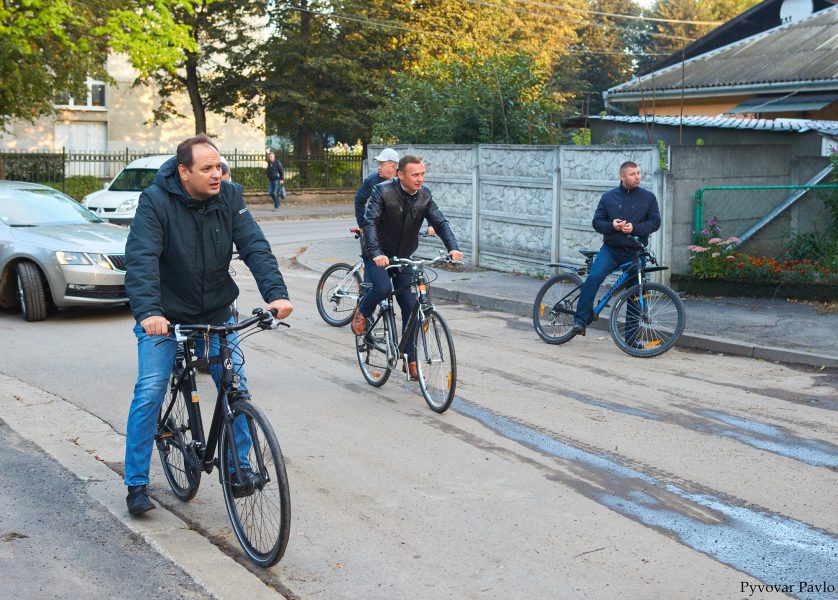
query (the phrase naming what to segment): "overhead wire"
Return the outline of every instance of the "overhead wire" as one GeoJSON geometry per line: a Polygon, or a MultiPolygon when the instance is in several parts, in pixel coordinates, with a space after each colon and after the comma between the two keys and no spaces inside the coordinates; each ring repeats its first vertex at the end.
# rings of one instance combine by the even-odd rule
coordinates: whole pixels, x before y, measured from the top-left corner
{"type": "MultiPolygon", "coordinates": [[[[433,35],[447,37],[456,37],[457,34],[452,32],[430,31],[407,27],[400,25],[395,25],[389,22],[357,17],[334,12],[323,12],[311,9],[290,5],[286,7],[294,11],[307,13],[334,19],[360,23],[366,25],[424,35],[433,35]]],[[[623,56],[628,52],[616,51],[618,52],[587,50],[576,50],[569,48],[565,51],[574,54],[616,55],[623,56]]],[[[491,44],[499,44],[513,46],[518,46],[513,42],[507,42],[495,40],[484,40],[476,39],[473,41],[491,44]]],[[[632,52],[631,55],[646,56],[670,56],[666,53],[632,52]]]]}

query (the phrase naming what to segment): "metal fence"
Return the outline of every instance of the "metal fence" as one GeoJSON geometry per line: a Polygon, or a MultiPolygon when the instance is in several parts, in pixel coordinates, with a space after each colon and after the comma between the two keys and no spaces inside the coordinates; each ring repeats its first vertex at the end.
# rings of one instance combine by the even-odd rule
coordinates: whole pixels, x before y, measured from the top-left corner
{"type": "MultiPolygon", "coordinates": [[[[117,152],[88,152],[68,151],[20,152],[9,150],[0,150],[0,179],[14,180],[45,184],[58,189],[78,199],[91,192],[100,189],[132,161],[142,157],[165,153],[155,153],[126,150],[117,152]]],[[[327,151],[323,157],[302,157],[278,152],[277,157],[285,168],[286,189],[293,190],[316,189],[344,189],[357,187],[361,179],[363,158],[357,154],[332,153],[327,151]]],[[[242,152],[235,150],[223,156],[230,167],[233,180],[243,185],[246,191],[267,191],[266,165],[266,156],[264,152],[242,152]]]]}

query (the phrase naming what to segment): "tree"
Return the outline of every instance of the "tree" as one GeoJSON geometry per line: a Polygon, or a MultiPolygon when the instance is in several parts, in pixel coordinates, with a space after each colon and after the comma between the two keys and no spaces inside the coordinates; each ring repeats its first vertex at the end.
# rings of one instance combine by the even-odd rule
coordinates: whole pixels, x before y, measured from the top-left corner
{"type": "Polygon", "coordinates": [[[54,99],[59,92],[69,91],[73,95],[80,96],[85,93],[85,81],[88,76],[108,80],[104,67],[108,51],[124,52],[140,66],[151,57],[164,68],[171,68],[172,49],[189,44],[185,29],[171,25],[171,5],[189,5],[189,0],[155,0],[152,8],[139,0],[119,1],[115,0],[7,0],[0,5],[0,77],[4,83],[0,91],[0,127],[5,127],[11,119],[20,118],[30,121],[54,112],[54,99]]]}
{"type": "MultiPolygon", "coordinates": [[[[236,58],[235,63],[243,69],[250,64],[249,78],[241,83],[247,97],[262,97],[266,111],[266,124],[269,132],[287,134],[294,140],[296,153],[304,155],[320,152],[328,138],[369,141],[375,112],[390,78],[401,69],[407,52],[400,34],[410,7],[401,3],[372,0],[361,3],[355,1],[294,0],[278,3],[271,15],[271,37],[262,45],[236,58]]],[[[254,107],[241,98],[236,105],[241,110],[252,111],[254,107]]]]}
{"type": "Polygon", "coordinates": [[[603,110],[602,91],[631,78],[642,60],[644,37],[647,33],[648,26],[645,22],[635,19],[627,19],[609,15],[625,15],[640,16],[643,10],[636,2],[617,0],[590,0],[591,18],[576,30],[577,41],[572,47],[572,51],[556,63],[554,74],[557,86],[563,85],[576,93],[575,112],[585,116],[598,113],[603,110]]]}
{"type": "Polygon", "coordinates": [[[266,22],[266,3],[262,0],[190,0],[176,3],[172,11],[172,22],[189,32],[189,40],[180,49],[173,61],[157,63],[152,55],[140,71],[139,83],[155,82],[162,100],[154,115],[154,122],[186,117],[178,112],[171,98],[176,93],[185,92],[190,100],[196,133],[206,133],[206,115],[208,111],[233,116],[232,105],[238,102],[252,101],[252,98],[242,99],[235,86],[247,73],[232,67],[236,57],[249,48],[260,43],[266,22]]]}
{"type": "Polygon", "coordinates": [[[422,72],[407,72],[400,74],[391,94],[379,112],[380,117],[375,126],[376,137],[386,140],[410,141],[416,143],[555,143],[558,133],[550,114],[556,110],[556,100],[549,90],[550,73],[525,52],[501,53],[485,57],[468,54],[457,59],[429,60],[422,64],[422,72]]]}

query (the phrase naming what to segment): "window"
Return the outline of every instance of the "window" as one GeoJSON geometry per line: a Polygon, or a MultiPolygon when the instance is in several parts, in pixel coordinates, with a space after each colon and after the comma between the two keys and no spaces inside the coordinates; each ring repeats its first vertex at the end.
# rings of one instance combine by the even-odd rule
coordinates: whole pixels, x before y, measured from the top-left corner
{"type": "Polygon", "coordinates": [[[106,107],[106,84],[102,81],[87,78],[86,82],[87,90],[86,98],[77,99],[71,96],[69,92],[61,92],[56,95],[55,104],[60,107],[70,107],[76,109],[102,109],[106,107]]]}

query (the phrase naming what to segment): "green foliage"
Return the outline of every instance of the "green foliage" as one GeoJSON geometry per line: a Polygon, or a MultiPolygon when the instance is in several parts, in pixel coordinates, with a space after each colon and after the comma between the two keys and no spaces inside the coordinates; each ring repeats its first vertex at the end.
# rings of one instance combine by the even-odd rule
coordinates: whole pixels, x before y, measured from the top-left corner
{"type": "Polygon", "coordinates": [[[0,91],[0,127],[5,127],[11,119],[19,118],[31,121],[54,112],[53,102],[58,93],[67,92],[77,98],[86,96],[86,77],[109,80],[104,67],[109,49],[126,53],[139,64],[142,56],[168,65],[171,48],[189,47],[190,40],[185,30],[173,28],[167,18],[170,5],[190,6],[192,0],[101,0],[95,3],[88,0],[10,0],[0,4],[0,91]]]}
{"type": "Polygon", "coordinates": [[[786,244],[786,259],[791,260],[809,260],[838,271],[838,236],[833,235],[829,232],[793,233],[789,235],[786,244]]]}
{"type": "Polygon", "coordinates": [[[419,143],[554,143],[559,136],[554,117],[561,105],[549,89],[549,73],[526,54],[497,54],[486,57],[471,53],[456,60],[431,60],[421,68],[401,73],[384,104],[374,131],[376,137],[419,143]]]}
{"type": "Polygon", "coordinates": [[[570,134],[571,143],[574,145],[591,145],[591,132],[590,128],[578,128],[580,129],[573,130],[570,134]]]}
{"type": "Polygon", "coordinates": [[[657,144],[659,152],[659,158],[660,166],[662,170],[668,170],[668,154],[666,142],[663,140],[658,140],[657,144]]]}
{"type": "Polygon", "coordinates": [[[61,181],[64,176],[64,167],[63,158],[60,153],[4,153],[0,154],[0,178],[16,181],[36,182],[41,181],[61,181]]]}
{"type": "Polygon", "coordinates": [[[697,138],[695,142],[695,145],[698,146],[704,146],[705,144],[705,142],[703,138],[697,138]]]}
{"type": "Polygon", "coordinates": [[[44,181],[38,182],[58,190],[80,202],[87,194],[103,189],[103,181],[97,177],[93,176],[70,176],[63,181],[44,181]]]}

